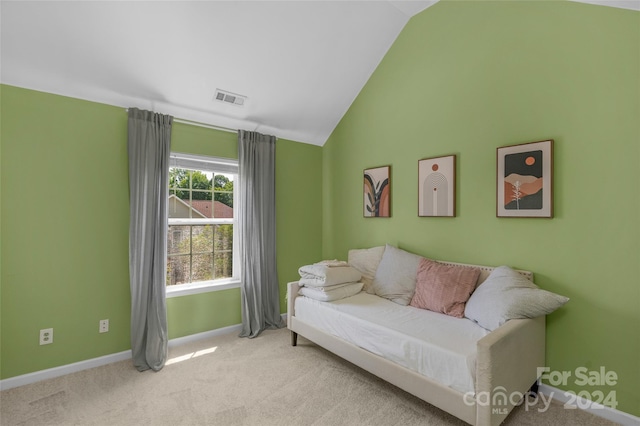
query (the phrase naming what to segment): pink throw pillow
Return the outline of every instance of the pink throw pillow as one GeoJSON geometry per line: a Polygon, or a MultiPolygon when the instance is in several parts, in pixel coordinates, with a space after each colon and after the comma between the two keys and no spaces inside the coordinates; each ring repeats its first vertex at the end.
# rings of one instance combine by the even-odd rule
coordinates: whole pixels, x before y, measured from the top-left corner
{"type": "Polygon", "coordinates": [[[423,258],[420,262],[417,273],[416,290],[409,306],[425,309],[459,318],[463,318],[466,303],[475,289],[480,272],[478,268],[445,265],[438,262],[423,258]]]}

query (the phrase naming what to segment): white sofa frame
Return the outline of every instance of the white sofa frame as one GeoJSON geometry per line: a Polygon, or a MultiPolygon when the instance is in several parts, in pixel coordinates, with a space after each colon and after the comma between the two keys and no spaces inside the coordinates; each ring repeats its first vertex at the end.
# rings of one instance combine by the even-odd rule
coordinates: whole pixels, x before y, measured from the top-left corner
{"type": "MultiPolygon", "coordinates": [[[[477,346],[476,375],[476,395],[470,397],[429,378],[361,348],[341,338],[329,334],[296,317],[295,302],[300,287],[298,282],[289,282],[288,287],[288,306],[287,325],[291,332],[291,344],[296,347],[298,334],[386,381],[472,425],[483,426],[492,426],[501,424],[514,407],[520,403],[510,395],[524,395],[536,384],[538,367],[545,366],[545,317],[510,320],[478,341],[477,346]]],[[[479,283],[483,282],[494,268],[485,266],[471,265],[448,262],[440,262],[445,264],[481,268],[479,283]]],[[[526,271],[518,271],[530,280],[533,280],[533,273],[526,271]]]]}

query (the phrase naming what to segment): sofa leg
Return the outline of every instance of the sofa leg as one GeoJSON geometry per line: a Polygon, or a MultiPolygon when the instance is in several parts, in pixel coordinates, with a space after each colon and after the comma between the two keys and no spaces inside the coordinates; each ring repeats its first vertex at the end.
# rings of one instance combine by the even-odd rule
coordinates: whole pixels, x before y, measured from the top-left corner
{"type": "Polygon", "coordinates": [[[536,381],[531,387],[529,391],[531,396],[537,396],[538,392],[538,381],[536,381]]]}
{"type": "Polygon", "coordinates": [[[298,334],[295,332],[291,331],[291,346],[297,346],[297,340],[298,334]]]}

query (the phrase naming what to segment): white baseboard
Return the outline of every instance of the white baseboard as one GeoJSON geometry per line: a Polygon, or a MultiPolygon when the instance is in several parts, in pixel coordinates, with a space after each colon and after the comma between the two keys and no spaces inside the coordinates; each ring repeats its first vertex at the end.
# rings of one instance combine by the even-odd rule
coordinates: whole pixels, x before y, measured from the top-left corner
{"type": "Polygon", "coordinates": [[[131,359],[131,350],[120,352],[74,363],[35,372],[0,380],[0,390],[5,390],[65,375],[84,370],[125,360],[131,359]]]}
{"type": "MultiPolygon", "coordinates": [[[[107,355],[74,363],[22,375],[0,380],[0,391],[9,389],[77,372],[129,359],[132,357],[131,350],[121,352],[107,355]]],[[[241,331],[241,324],[234,325],[187,336],[172,339],[167,343],[170,348],[203,339],[229,333],[241,331]]],[[[286,314],[282,314],[282,316],[286,324],[286,314]]]]}
{"type": "Polygon", "coordinates": [[[594,415],[620,424],[624,426],[640,426],[640,418],[613,408],[599,404],[590,400],[583,398],[546,384],[540,384],[538,390],[543,394],[550,397],[555,400],[564,404],[567,409],[581,409],[594,415]]]}

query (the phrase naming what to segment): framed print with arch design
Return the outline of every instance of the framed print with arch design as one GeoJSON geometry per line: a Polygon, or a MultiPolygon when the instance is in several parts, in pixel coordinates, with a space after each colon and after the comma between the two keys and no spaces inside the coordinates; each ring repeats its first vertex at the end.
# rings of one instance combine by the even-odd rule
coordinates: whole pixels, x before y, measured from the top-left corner
{"type": "Polygon", "coordinates": [[[363,197],[364,207],[363,209],[364,217],[391,217],[391,205],[390,166],[381,166],[383,167],[372,168],[364,170],[364,178],[363,197]]]}
{"type": "Polygon", "coordinates": [[[553,139],[503,147],[497,148],[497,197],[496,213],[497,217],[532,217],[553,218],[553,139]]]}
{"type": "Polygon", "coordinates": [[[447,156],[423,159],[418,161],[418,216],[425,217],[456,217],[456,205],[455,201],[456,195],[456,155],[447,156]]]}

